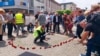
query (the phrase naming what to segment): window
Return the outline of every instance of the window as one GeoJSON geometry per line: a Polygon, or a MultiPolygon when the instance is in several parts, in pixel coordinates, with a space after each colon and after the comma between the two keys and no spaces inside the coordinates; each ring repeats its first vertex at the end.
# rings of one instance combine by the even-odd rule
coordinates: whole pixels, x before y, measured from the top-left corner
{"type": "Polygon", "coordinates": [[[44,9],[44,6],[41,6],[42,9],[44,9]]]}
{"type": "Polygon", "coordinates": [[[36,0],[39,2],[40,2],[40,0],[36,0]]]}
{"type": "Polygon", "coordinates": [[[8,2],[10,0],[2,0],[2,2],[8,2]]]}
{"type": "Polygon", "coordinates": [[[44,3],[44,0],[36,0],[39,2],[44,3]]]}
{"type": "Polygon", "coordinates": [[[40,6],[37,6],[37,8],[40,8],[40,6]]]}
{"type": "Polygon", "coordinates": [[[66,9],[66,5],[64,3],[63,7],[64,5],[63,9],[64,8],[65,11],[66,9]]]}
{"type": "Polygon", "coordinates": [[[24,2],[20,2],[20,5],[26,6],[26,3],[24,2]]]}

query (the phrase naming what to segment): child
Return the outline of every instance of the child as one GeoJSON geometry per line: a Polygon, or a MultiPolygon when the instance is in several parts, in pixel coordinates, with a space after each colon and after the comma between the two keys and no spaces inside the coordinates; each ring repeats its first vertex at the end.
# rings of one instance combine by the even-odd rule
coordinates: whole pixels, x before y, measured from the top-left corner
{"type": "Polygon", "coordinates": [[[33,33],[33,31],[34,25],[31,23],[29,23],[27,27],[28,32],[33,33]]]}

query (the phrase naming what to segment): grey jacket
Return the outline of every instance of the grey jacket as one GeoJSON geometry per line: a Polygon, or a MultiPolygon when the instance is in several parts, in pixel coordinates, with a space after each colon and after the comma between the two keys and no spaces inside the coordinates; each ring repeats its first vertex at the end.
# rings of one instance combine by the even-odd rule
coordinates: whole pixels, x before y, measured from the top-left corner
{"type": "Polygon", "coordinates": [[[46,15],[44,14],[40,14],[38,17],[38,21],[40,25],[45,25],[46,23],[46,15]]]}

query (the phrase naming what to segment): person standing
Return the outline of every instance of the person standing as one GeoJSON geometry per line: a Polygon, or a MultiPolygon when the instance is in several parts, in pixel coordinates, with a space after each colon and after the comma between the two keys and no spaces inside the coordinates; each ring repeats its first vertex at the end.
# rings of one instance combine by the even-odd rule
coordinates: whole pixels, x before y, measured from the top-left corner
{"type": "Polygon", "coordinates": [[[51,32],[51,28],[52,20],[50,17],[50,13],[46,15],[46,32],[49,33],[51,32]]]}
{"type": "MultiPolygon", "coordinates": [[[[80,43],[84,44],[84,41],[87,40],[87,50],[86,50],[86,55],[84,55],[84,56],[91,56],[91,52],[94,52],[97,51],[98,55],[95,56],[100,56],[100,5],[97,4],[92,5],[92,7],[91,7],[91,11],[89,12],[90,15],[88,15],[89,17],[86,18],[87,22],[86,26],[85,26],[84,31],[82,32],[81,37],[83,38],[79,41],[80,43]],[[91,13],[93,14],[91,15],[91,13]],[[91,16],[90,16],[91,15],[91,16]],[[88,40],[87,39],[88,39],[88,40]]],[[[83,56],[82,54],[80,56],[83,56]]]]}
{"type": "Polygon", "coordinates": [[[64,34],[68,34],[67,29],[68,21],[66,12],[63,16],[64,26],[64,34]]]}
{"type": "Polygon", "coordinates": [[[3,30],[2,32],[3,28],[4,20],[3,14],[5,13],[4,9],[0,8],[0,41],[3,41],[3,30]]]}
{"type": "Polygon", "coordinates": [[[37,12],[37,14],[35,16],[35,20],[37,20],[40,13],[41,12],[37,12]]]}
{"type": "MultiPolygon", "coordinates": [[[[7,23],[4,23],[3,26],[3,35],[7,35],[6,30],[7,23]]],[[[4,21],[6,21],[6,14],[4,14],[3,17],[4,17],[4,21]]],[[[6,13],[6,12],[5,11],[5,13],[6,13]]]]}
{"type": "Polygon", "coordinates": [[[50,15],[50,22],[51,20],[50,25],[51,30],[50,31],[52,35],[53,29],[53,23],[54,13],[53,11],[50,15]]]}
{"type": "Polygon", "coordinates": [[[72,16],[70,13],[67,17],[68,21],[67,29],[68,29],[70,37],[71,36],[73,36],[72,27],[73,27],[72,16]]]}
{"type": "Polygon", "coordinates": [[[15,22],[17,26],[17,32],[16,36],[19,36],[19,31],[21,27],[22,33],[22,37],[24,34],[24,20],[25,22],[22,11],[20,10],[21,11],[17,11],[19,12],[15,14],[15,22]]]}
{"type": "Polygon", "coordinates": [[[43,28],[43,31],[45,31],[46,20],[46,16],[42,10],[39,15],[37,20],[42,28],[43,28]]]}
{"type": "Polygon", "coordinates": [[[53,19],[53,25],[54,23],[53,28],[53,30],[54,34],[57,28],[57,33],[60,33],[60,26],[59,28],[61,17],[56,13],[53,19]]]}
{"type": "Polygon", "coordinates": [[[78,36],[80,40],[81,38],[81,34],[83,30],[84,29],[80,26],[80,22],[84,20],[85,18],[85,16],[84,16],[82,11],[80,9],[77,13],[77,14],[76,18],[75,23],[77,27],[76,32],[77,38],[78,36]]]}
{"type": "Polygon", "coordinates": [[[12,36],[13,26],[13,14],[11,10],[10,9],[6,15],[6,18],[8,22],[7,22],[8,34],[8,39],[10,39],[14,36],[12,36]]]}
{"type": "MultiPolygon", "coordinates": [[[[23,17],[24,21],[23,27],[23,33],[26,34],[27,34],[27,32],[24,28],[25,28],[26,18],[26,13],[25,15],[26,11],[24,10],[22,10],[23,17]]],[[[29,16],[31,15],[29,14],[28,14],[29,16]]]]}
{"type": "MultiPolygon", "coordinates": [[[[14,33],[15,32],[17,31],[17,27],[15,23],[13,22],[14,33]]],[[[13,11],[13,20],[15,20],[14,15],[15,17],[15,13],[13,11]]]]}

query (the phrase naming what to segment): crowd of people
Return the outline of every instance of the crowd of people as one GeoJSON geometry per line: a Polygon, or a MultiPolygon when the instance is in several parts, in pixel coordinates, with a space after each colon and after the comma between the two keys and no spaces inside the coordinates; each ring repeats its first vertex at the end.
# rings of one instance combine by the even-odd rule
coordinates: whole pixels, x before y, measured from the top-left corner
{"type": "MultiPolygon", "coordinates": [[[[22,31],[22,35],[24,31],[24,27],[25,17],[22,11],[18,11],[16,14],[12,13],[14,12],[10,10],[6,12],[5,13],[4,9],[1,8],[0,14],[1,16],[0,15],[1,19],[1,23],[2,21],[1,26],[2,29],[1,30],[1,35],[2,35],[6,34],[6,27],[8,30],[7,35],[8,37],[8,39],[13,39],[15,37],[11,34],[13,33],[13,28],[14,28],[16,32],[16,36],[18,36],[20,27],[21,27],[22,31]],[[17,19],[14,19],[15,18],[17,19]]],[[[2,38],[4,36],[1,36],[1,39],[0,41],[4,40],[2,38]]]]}
{"type": "Polygon", "coordinates": [[[83,43],[84,45],[84,40],[87,40],[87,51],[85,56],[91,56],[91,52],[96,52],[99,54],[96,56],[100,56],[100,4],[96,4],[91,6],[91,10],[89,11],[87,11],[85,12],[86,18],[83,22],[80,23],[80,25],[83,29],[82,33],[81,34],[81,38],[80,43],[83,43]]]}
{"type": "MultiPolygon", "coordinates": [[[[42,27],[40,28],[42,28],[44,32],[49,33],[47,32],[52,33],[63,34],[69,35],[70,34],[75,38],[79,38],[79,43],[84,44],[82,45],[86,44],[87,48],[86,53],[86,55],[79,55],[82,56],[91,56],[92,51],[93,53],[97,52],[96,53],[95,55],[100,56],[100,4],[96,4],[91,6],[91,10],[82,11],[81,9],[77,9],[77,10],[72,12],[71,14],[67,14],[65,13],[62,15],[61,15],[57,13],[50,13],[46,14],[46,18],[43,13],[39,13],[42,15],[39,15],[37,20],[40,24],[42,27]],[[76,34],[74,34],[72,30],[73,26],[76,26],[76,34]],[[64,32],[62,33],[60,29],[60,25],[62,25],[64,30],[64,32]]],[[[45,39],[45,35],[43,34],[44,37],[42,38],[45,39]]]]}
{"type": "Polygon", "coordinates": [[[19,35],[19,31],[21,27],[22,36],[25,36],[23,35],[27,33],[26,32],[32,33],[35,38],[34,41],[34,43],[37,43],[37,40],[40,39],[40,43],[41,42],[43,43],[47,34],[55,34],[55,33],[59,34],[70,35],[74,37],[72,38],[77,38],[81,39],[79,41],[79,43],[86,44],[87,44],[87,51],[85,56],[91,56],[91,52],[96,52],[94,51],[98,52],[98,55],[100,56],[100,36],[99,38],[100,34],[99,35],[100,31],[100,4],[96,4],[91,6],[91,10],[88,10],[84,11],[80,9],[78,9],[74,11],[73,11],[69,14],[63,13],[65,14],[61,15],[56,12],[49,13],[45,13],[42,11],[38,12],[34,17],[35,17],[35,24],[31,24],[33,23],[31,21],[27,26],[27,30],[24,29],[25,25],[25,16],[26,16],[24,12],[21,10],[20,10],[16,13],[14,15],[13,11],[9,10],[7,13],[2,9],[0,9],[0,41],[3,41],[3,37],[4,33],[6,33],[5,29],[7,24],[7,28],[8,30],[7,35],[9,40],[12,39],[14,39],[14,36],[12,35],[13,29],[14,28],[17,38],[19,35]],[[76,26],[76,30],[75,35],[72,30],[73,26],[76,26]],[[61,25],[64,31],[62,33],[61,27],[60,27],[61,25]],[[83,41],[87,41],[87,43],[85,42],[83,41]]]}

